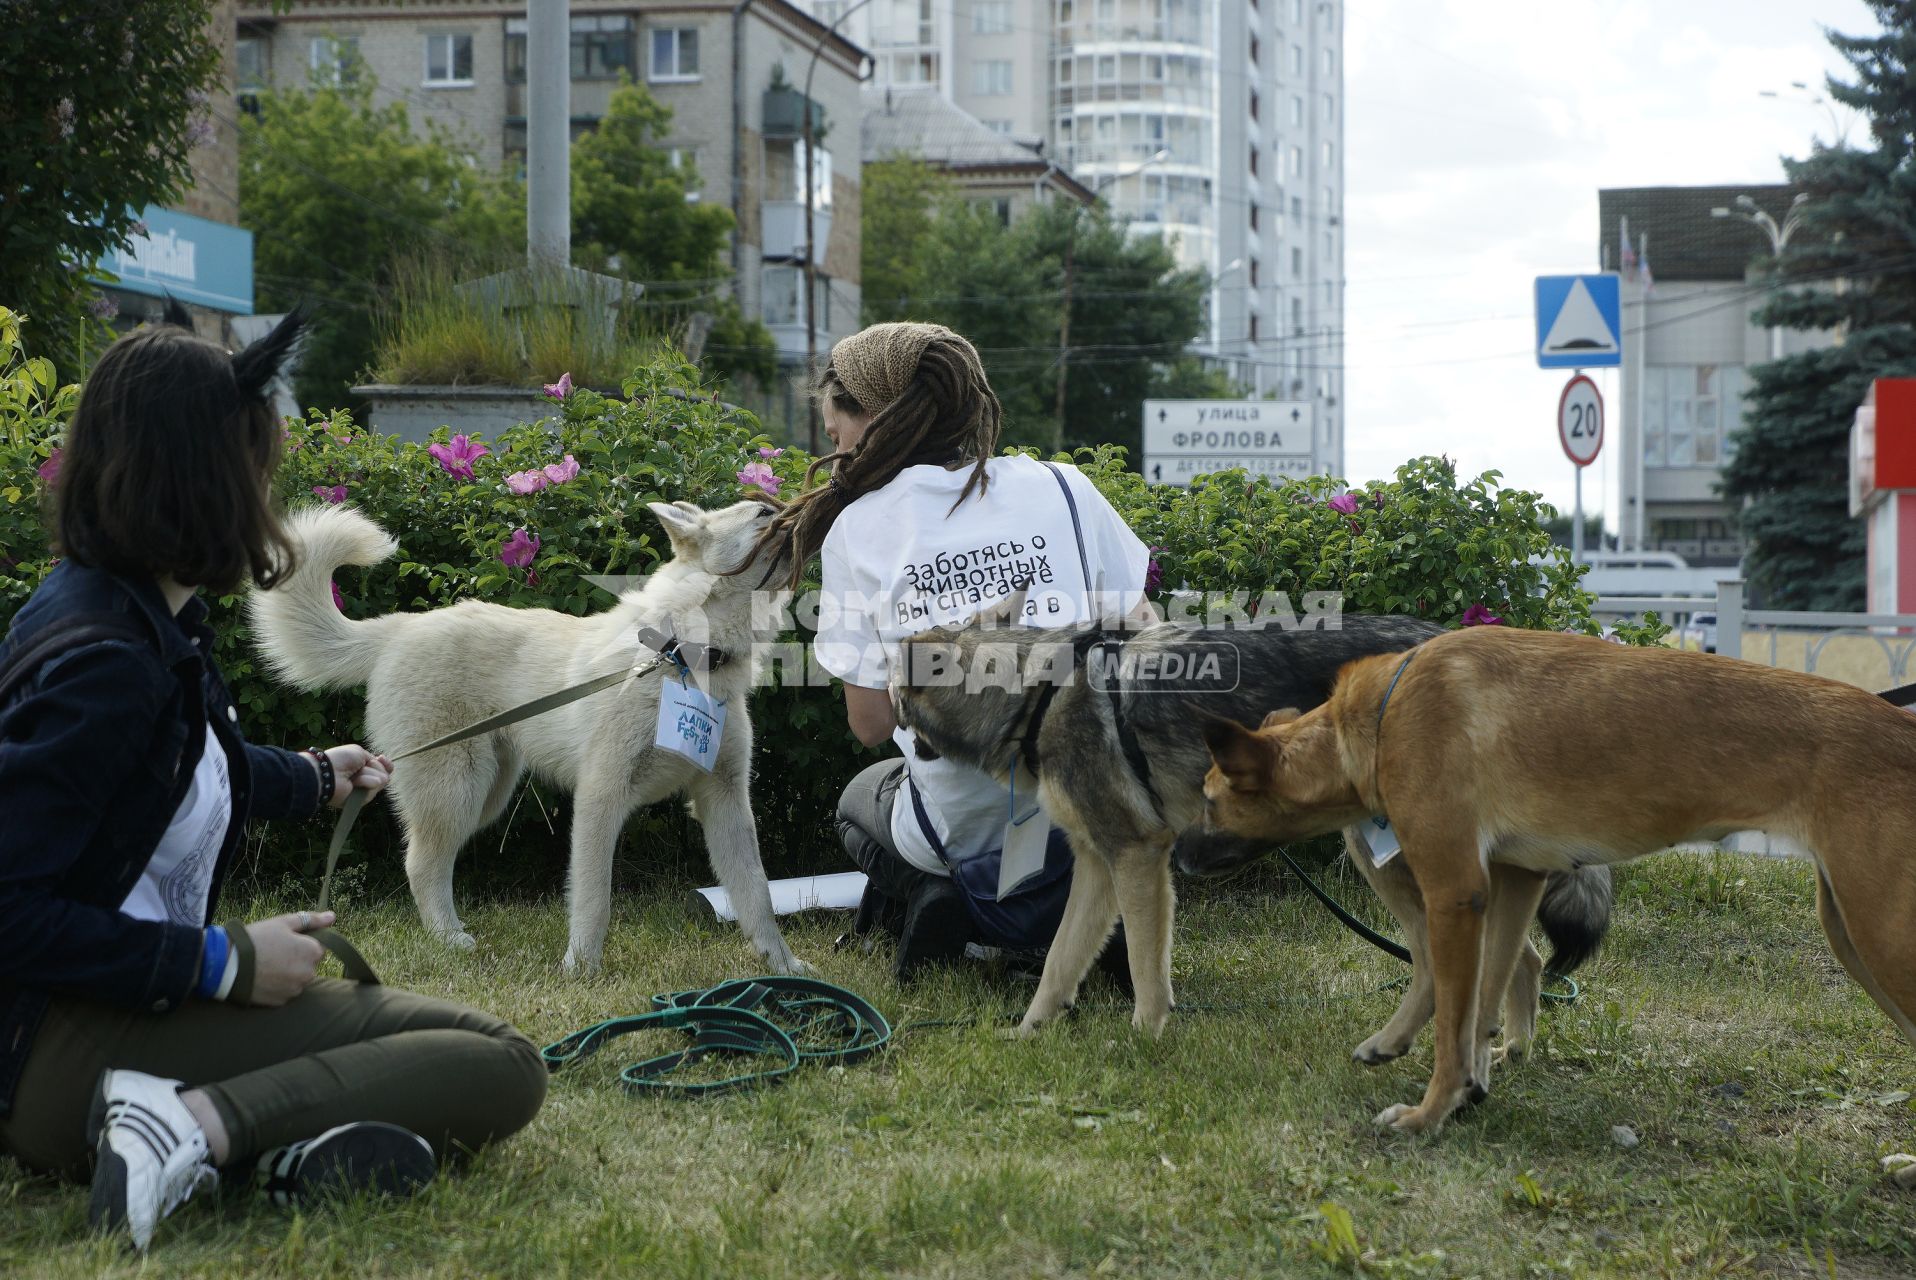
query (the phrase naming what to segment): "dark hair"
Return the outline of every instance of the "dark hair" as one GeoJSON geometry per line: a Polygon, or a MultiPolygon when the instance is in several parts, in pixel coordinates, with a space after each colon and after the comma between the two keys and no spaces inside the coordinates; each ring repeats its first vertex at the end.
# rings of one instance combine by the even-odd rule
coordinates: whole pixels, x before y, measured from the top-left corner
{"type": "Polygon", "coordinates": [[[933,338],[924,348],[904,392],[874,412],[855,398],[829,363],[818,379],[814,393],[844,412],[871,416],[869,424],[856,447],[816,459],[806,471],[806,491],[787,502],[760,538],[747,565],[768,549],[788,559],[791,587],[796,589],[812,556],[818,552],[838,514],[859,495],[885,486],[908,465],[972,461],[971,473],[951,509],[988,485],[986,462],[994,452],[1002,424],[1002,408],[971,345],[954,335],[933,338]],[[811,487],[816,471],[833,463],[828,485],[811,487]]]}
{"type": "Polygon", "coordinates": [[[64,438],[57,482],[50,487],[50,522],[54,551],[77,561],[128,576],[170,576],[181,583],[226,593],[246,579],[268,589],[293,570],[295,547],[271,507],[270,480],[280,458],[282,434],[268,397],[268,385],[301,329],[303,319],[297,311],[238,356],[171,323],[142,328],[112,343],[91,372],[64,438]]]}

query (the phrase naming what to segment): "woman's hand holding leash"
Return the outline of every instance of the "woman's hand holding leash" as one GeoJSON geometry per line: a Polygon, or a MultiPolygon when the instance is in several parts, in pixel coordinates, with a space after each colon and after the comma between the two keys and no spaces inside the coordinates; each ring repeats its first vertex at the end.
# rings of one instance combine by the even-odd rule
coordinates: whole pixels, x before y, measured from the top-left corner
{"type": "Polygon", "coordinates": [[[248,1004],[277,1008],[300,994],[313,980],[326,949],[308,933],[331,926],[337,917],[330,911],[289,913],[256,921],[244,926],[253,952],[253,975],[248,1004]]]}
{"type": "Polygon", "coordinates": [[[332,766],[333,792],[326,805],[333,809],[340,809],[356,787],[376,794],[389,782],[393,763],[387,756],[375,754],[357,743],[332,747],[323,753],[332,766]]]}

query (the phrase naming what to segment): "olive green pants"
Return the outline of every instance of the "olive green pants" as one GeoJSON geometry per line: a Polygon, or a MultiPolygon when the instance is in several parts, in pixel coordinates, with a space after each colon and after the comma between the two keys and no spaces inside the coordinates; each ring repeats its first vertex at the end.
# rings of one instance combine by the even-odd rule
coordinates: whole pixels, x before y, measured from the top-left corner
{"type": "Polygon", "coordinates": [[[205,1091],[228,1130],[231,1165],[353,1120],[393,1122],[425,1137],[440,1155],[477,1148],[525,1127],[544,1101],[548,1072],[533,1044],[509,1024],[486,1013],[393,988],[321,978],[285,1007],[253,1008],[196,1000],[162,1016],[83,1001],[56,998],[37,1035],[8,1115],[0,1119],[0,1148],[31,1170],[80,1179],[87,1175],[86,1117],[99,1075],[106,1068],[130,1069],[180,1081],[205,1091]]]}

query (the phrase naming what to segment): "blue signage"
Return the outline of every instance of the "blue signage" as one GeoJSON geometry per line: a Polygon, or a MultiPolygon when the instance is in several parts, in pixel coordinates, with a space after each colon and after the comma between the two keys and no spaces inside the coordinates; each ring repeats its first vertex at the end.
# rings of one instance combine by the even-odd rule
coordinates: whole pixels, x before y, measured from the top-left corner
{"type": "Polygon", "coordinates": [[[1620,285],[1616,274],[1593,274],[1585,275],[1536,277],[1535,285],[1538,365],[1543,368],[1587,368],[1620,366],[1622,359],[1620,285]]]}
{"type": "Polygon", "coordinates": [[[128,291],[153,296],[166,296],[228,313],[250,315],[254,311],[253,232],[160,206],[147,206],[124,248],[109,251],[96,266],[94,280],[128,291]]]}

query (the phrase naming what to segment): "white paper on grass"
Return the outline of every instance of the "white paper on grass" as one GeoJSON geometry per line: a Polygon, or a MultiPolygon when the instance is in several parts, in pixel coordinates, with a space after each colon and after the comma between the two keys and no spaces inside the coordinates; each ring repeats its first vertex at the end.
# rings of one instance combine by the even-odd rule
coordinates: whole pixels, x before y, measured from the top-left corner
{"type": "MultiPolygon", "coordinates": [[[[865,889],[867,879],[863,872],[854,871],[777,880],[770,883],[774,914],[785,915],[812,909],[853,909],[857,907],[865,889]]],[[[699,889],[695,892],[705,900],[720,921],[732,921],[737,917],[724,886],[713,886],[699,889]]]]}

